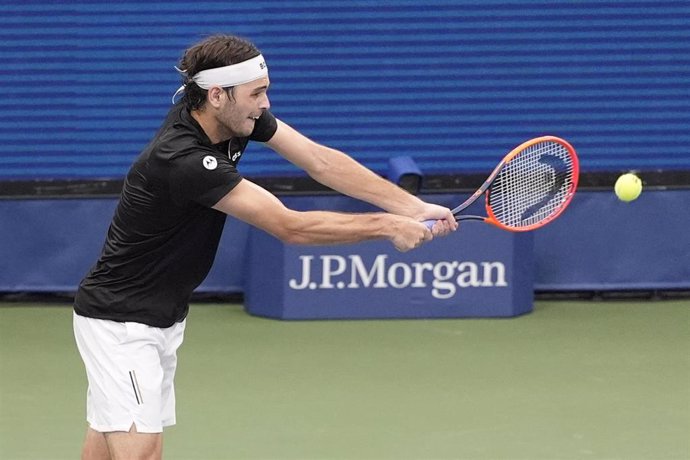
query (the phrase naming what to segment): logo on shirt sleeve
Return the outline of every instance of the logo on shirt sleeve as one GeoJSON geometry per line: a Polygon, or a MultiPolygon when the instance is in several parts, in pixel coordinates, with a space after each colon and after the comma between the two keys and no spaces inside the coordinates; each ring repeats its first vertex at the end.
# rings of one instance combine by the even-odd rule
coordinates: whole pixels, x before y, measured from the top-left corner
{"type": "Polygon", "coordinates": [[[208,170],[213,170],[217,168],[218,164],[216,158],[210,155],[208,155],[203,158],[202,162],[204,167],[208,170]]]}

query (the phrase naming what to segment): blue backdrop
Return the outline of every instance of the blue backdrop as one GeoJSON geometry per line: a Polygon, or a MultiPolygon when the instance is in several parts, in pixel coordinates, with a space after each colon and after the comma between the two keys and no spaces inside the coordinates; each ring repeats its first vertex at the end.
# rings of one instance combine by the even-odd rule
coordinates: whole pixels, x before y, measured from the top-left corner
{"type": "MultiPolygon", "coordinates": [[[[317,140],[346,151],[376,170],[384,173],[389,156],[412,155],[425,173],[487,171],[508,149],[536,135],[553,134],[569,139],[580,153],[583,171],[689,168],[690,82],[690,3],[685,1],[595,0],[525,0],[517,2],[494,0],[268,1],[169,1],[3,1],[0,19],[0,120],[0,179],[65,178],[119,178],[159,126],[180,79],[173,68],[186,46],[216,31],[239,34],[255,41],[264,52],[271,71],[273,112],[317,140]]],[[[294,169],[258,146],[242,159],[242,171],[249,176],[296,173],[294,169]]]]}
{"type": "MultiPolygon", "coordinates": [[[[534,288],[546,291],[652,289],[690,289],[690,194],[690,190],[645,192],[637,201],[625,204],[618,201],[611,192],[579,192],[565,213],[550,225],[534,232],[534,288]]],[[[115,199],[80,199],[76,200],[0,200],[0,291],[58,292],[73,291],[98,256],[116,203],[115,199]]],[[[242,293],[248,268],[249,226],[229,217],[212,272],[200,288],[204,292],[242,293]]],[[[283,197],[285,204],[294,209],[333,209],[347,211],[367,211],[371,208],[347,197],[331,196],[283,197]]],[[[467,195],[447,194],[424,197],[441,205],[451,206],[467,195]]],[[[462,246],[448,249],[448,257],[464,257],[462,246]]],[[[485,223],[463,223],[466,228],[485,223]]],[[[462,239],[462,230],[457,237],[462,239]]]]}
{"type": "MultiPolygon", "coordinates": [[[[266,56],[272,82],[270,93],[274,114],[314,139],[347,152],[378,172],[386,173],[388,157],[411,155],[426,174],[488,172],[507,150],[528,138],[549,133],[569,139],[579,152],[583,172],[690,170],[690,2],[627,0],[526,0],[508,3],[504,0],[253,1],[3,1],[0,17],[0,187],[15,179],[120,179],[161,123],[180,80],[173,67],[186,47],[212,33],[234,33],[254,40],[266,56]]],[[[628,205],[616,201],[610,192],[579,192],[568,212],[553,225],[535,233],[536,289],[689,288],[690,192],[654,190],[628,205]]],[[[0,200],[0,291],[72,290],[99,251],[116,200],[0,200]]],[[[244,247],[223,243],[215,268],[201,290],[232,292],[242,290],[244,247]]],[[[251,146],[239,167],[249,177],[297,174],[294,168],[260,146],[251,146]]],[[[304,208],[350,209],[350,202],[335,197],[299,198],[289,204],[304,208]]],[[[231,220],[228,233],[245,241],[248,227],[231,220]]],[[[433,196],[448,205],[457,203],[453,194],[433,196]]]]}

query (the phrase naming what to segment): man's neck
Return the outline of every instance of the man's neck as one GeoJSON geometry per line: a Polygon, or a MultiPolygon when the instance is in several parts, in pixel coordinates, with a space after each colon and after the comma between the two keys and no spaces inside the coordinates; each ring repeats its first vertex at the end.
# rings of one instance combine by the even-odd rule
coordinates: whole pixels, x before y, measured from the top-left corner
{"type": "Polygon", "coordinates": [[[191,115],[199,124],[213,145],[228,139],[230,136],[224,136],[220,129],[216,120],[205,111],[191,110],[191,115]]]}

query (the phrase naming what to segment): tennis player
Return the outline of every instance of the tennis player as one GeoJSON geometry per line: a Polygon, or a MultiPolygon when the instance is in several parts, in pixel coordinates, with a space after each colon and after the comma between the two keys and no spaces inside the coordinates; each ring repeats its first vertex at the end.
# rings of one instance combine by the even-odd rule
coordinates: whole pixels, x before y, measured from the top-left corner
{"type": "Polygon", "coordinates": [[[182,342],[190,296],[211,269],[227,214],[260,228],[287,243],[312,245],[347,243],[387,238],[397,250],[406,251],[458,228],[448,208],[424,202],[371,172],[343,152],[315,143],[272,115],[267,92],[269,85],[268,66],[256,46],[238,37],[221,35],[208,38],[185,51],[180,64],[184,85],[177,91],[184,96],[173,106],[158,133],[133,164],[127,177],[100,257],[80,285],[75,299],[74,333],[88,378],[87,411],[88,426],[82,459],[161,459],[163,427],[175,424],[175,398],[173,380],[177,363],[176,352],[182,342]],[[274,195],[241,176],[236,168],[249,141],[261,142],[306,171],[314,179],[335,190],[380,207],[382,212],[355,214],[320,211],[299,212],[286,208],[274,195]],[[430,230],[420,222],[437,220],[430,230]]]}

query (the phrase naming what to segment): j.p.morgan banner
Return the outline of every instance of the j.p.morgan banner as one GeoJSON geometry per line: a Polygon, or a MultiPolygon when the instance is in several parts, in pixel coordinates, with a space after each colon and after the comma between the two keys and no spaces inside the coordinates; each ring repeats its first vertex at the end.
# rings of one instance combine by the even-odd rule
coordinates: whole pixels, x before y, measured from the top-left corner
{"type": "Polygon", "coordinates": [[[352,245],[317,247],[286,245],[260,231],[252,231],[248,283],[245,293],[245,305],[251,314],[286,319],[472,317],[499,317],[514,316],[531,311],[533,294],[533,260],[531,235],[504,232],[480,223],[465,223],[461,230],[448,237],[439,239],[407,253],[399,253],[387,242],[371,242],[352,245]]]}
{"type": "Polygon", "coordinates": [[[288,287],[295,290],[310,289],[360,289],[364,288],[385,289],[404,289],[408,288],[427,289],[434,299],[448,299],[457,295],[459,289],[471,287],[507,287],[505,263],[500,261],[443,261],[433,262],[423,261],[407,263],[402,261],[390,262],[389,254],[377,254],[368,264],[360,254],[350,254],[346,256],[334,254],[316,255],[300,255],[301,269],[297,278],[288,279],[288,287]]]}

